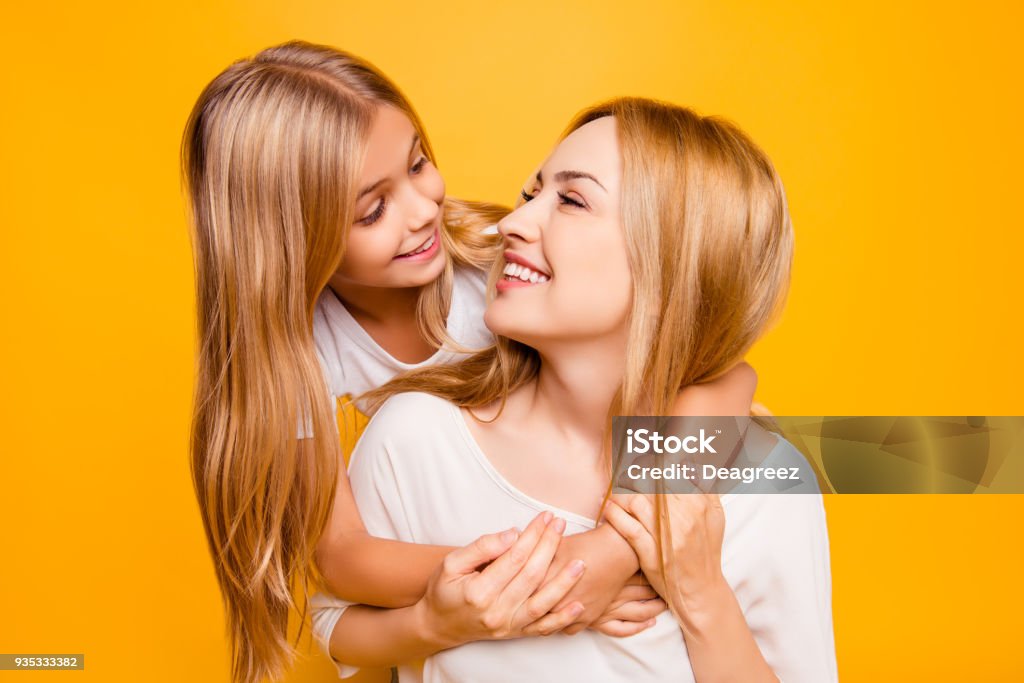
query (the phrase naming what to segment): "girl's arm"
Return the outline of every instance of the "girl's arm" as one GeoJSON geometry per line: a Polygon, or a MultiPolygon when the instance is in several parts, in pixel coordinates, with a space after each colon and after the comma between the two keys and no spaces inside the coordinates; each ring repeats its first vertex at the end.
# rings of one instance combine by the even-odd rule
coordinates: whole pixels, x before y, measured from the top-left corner
{"type": "MultiPolygon", "coordinates": [[[[424,595],[429,579],[452,548],[406,543],[373,537],[368,534],[355,503],[347,473],[342,467],[339,471],[332,514],[318,545],[317,561],[327,588],[335,595],[348,601],[383,607],[410,607],[424,595]]],[[[566,632],[574,633],[599,620],[597,628],[609,635],[622,636],[631,635],[651,625],[650,620],[664,609],[663,603],[638,597],[643,591],[629,584],[639,567],[635,553],[614,529],[602,525],[593,531],[568,537],[561,544],[548,574],[553,577],[578,558],[592,568],[556,608],[560,614],[573,602],[583,603],[584,610],[566,632]]],[[[693,415],[744,415],[748,413],[756,385],[756,374],[750,365],[743,362],[713,382],[688,387],[681,391],[673,413],[693,415]]]]}
{"type": "Polygon", "coordinates": [[[566,524],[549,513],[542,513],[520,534],[514,530],[482,537],[468,546],[451,551],[431,578],[424,596],[412,606],[396,609],[381,609],[358,605],[350,607],[341,615],[330,637],[330,655],[343,665],[358,667],[380,667],[425,657],[442,650],[475,640],[516,638],[528,635],[545,635],[561,629],[578,616],[583,606],[574,602],[561,611],[548,613],[583,574],[584,566],[580,561],[566,568],[552,581],[540,588],[540,584],[558,545],[566,524]]]}
{"type": "Polygon", "coordinates": [[[348,475],[344,468],[339,468],[335,497],[331,516],[317,546],[317,564],[326,586],[332,594],[351,602],[384,607],[405,607],[413,605],[424,595],[429,579],[452,548],[408,543],[374,537],[368,534],[355,503],[348,475]]]}
{"type": "Polygon", "coordinates": [[[741,362],[724,374],[711,382],[687,386],[678,394],[671,413],[677,416],[749,416],[757,384],[757,376],[755,370],[747,362],[741,362]]]}

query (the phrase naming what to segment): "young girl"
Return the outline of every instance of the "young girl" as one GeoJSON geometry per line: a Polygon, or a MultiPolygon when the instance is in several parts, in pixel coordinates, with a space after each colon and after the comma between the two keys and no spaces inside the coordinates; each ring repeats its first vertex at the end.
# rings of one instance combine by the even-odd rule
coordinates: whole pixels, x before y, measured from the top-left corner
{"type": "MultiPolygon", "coordinates": [[[[352,458],[349,476],[370,533],[411,542],[447,543],[471,537],[495,525],[526,523],[539,509],[561,516],[577,534],[594,526],[609,485],[608,416],[670,414],[680,387],[720,373],[743,356],[779,309],[788,281],[793,236],[781,184],[767,156],[733,125],[649,100],[623,99],[584,111],[523,192],[524,204],[498,224],[506,251],[491,273],[498,294],[486,311],[487,324],[498,336],[497,345],[459,364],[427,369],[401,377],[367,397],[372,403],[387,399],[368,426],[352,458]]],[[[607,515],[637,551],[644,571],[673,608],[654,627],[625,640],[588,630],[574,637],[469,643],[401,668],[402,681],[703,681],[714,680],[822,682],[836,679],[831,621],[828,543],[821,497],[815,490],[799,495],[727,494],[720,500],[702,495],[616,497],[607,515]]],[[[751,425],[747,440],[779,465],[805,461],[791,444],[751,425]]],[[[338,660],[361,664],[369,647],[336,633],[330,647],[338,660]]],[[[339,631],[358,608],[340,606],[339,631]]]]}
{"type": "MultiPolygon", "coordinates": [[[[492,343],[483,323],[483,270],[494,260],[493,239],[482,232],[505,213],[500,207],[448,200],[422,125],[400,91],[368,62],[326,47],[290,42],[233,64],[210,83],[199,98],[184,133],[183,162],[194,230],[199,356],[192,438],[193,479],[227,612],[235,680],[248,681],[279,675],[292,655],[286,628],[292,608],[304,613],[310,578],[322,582],[340,597],[373,605],[398,608],[416,603],[451,548],[400,543],[369,537],[356,510],[342,463],[334,401],[375,388],[403,370],[449,363],[462,353],[492,343]]],[[[637,602],[652,596],[647,587],[623,586],[639,567],[635,552],[608,526],[558,545],[546,565],[552,577],[565,577],[577,557],[589,568],[570,593],[567,581],[546,583],[564,588],[543,627],[585,626],[603,616],[601,628],[624,635],[643,627],[661,605],[637,602]]],[[[745,412],[753,392],[749,368],[742,368],[717,383],[692,389],[689,400],[711,412],[745,412]]],[[[444,627],[466,639],[487,636],[485,629],[466,627],[475,612],[445,612],[444,627]]],[[[389,628],[384,616],[369,615],[364,633],[389,628]]],[[[529,557],[544,558],[549,550],[532,548],[529,557]]]]}

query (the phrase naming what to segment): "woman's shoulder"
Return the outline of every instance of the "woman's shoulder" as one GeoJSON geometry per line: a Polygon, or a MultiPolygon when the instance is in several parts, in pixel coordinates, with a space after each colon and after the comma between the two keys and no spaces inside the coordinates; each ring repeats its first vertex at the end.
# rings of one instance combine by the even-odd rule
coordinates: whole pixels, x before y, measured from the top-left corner
{"type": "Polygon", "coordinates": [[[450,410],[453,404],[448,400],[426,392],[410,391],[395,394],[389,397],[381,406],[377,412],[378,416],[384,413],[391,415],[399,415],[433,413],[450,410]]]}
{"type": "Polygon", "coordinates": [[[423,392],[402,392],[389,397],[374,414],[367,426],[362,438],[386,435],[391,439],[410,439],[422,440],[429,434],[436,432],[448,423],[455,406],[445,399],[423,392]]]}
{"type": "Polygon", "coordinates": [[[459,417],[458,408],[446,400],[426,393],[407,392],[393,395],[385,401],[373,416],[360,436],[350,460],[350,475],[355,471],[391,472],[387,476],[393,476],[398,470],[407,474],[421,472],[425,468],[435,468],[446,462],[458,459],[463,440],[454,417],[459,417]]]}

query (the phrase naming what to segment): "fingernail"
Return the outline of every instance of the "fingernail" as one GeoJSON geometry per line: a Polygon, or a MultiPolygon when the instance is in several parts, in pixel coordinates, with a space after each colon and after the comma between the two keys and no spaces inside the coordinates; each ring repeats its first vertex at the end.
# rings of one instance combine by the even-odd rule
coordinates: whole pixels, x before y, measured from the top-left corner
{"type": "Polygon", "coordinates": [[[544,524],[545,524],[549,523],[553,515],[550,511],[546,511],[541,515],[541,519],[544,524]]]}
{"type": "Polygon", "coordinates": [[[514,529],[511,529],[504,532],[500,535],[500,540],[505,543],[511,543],[516,539],[518,535],[518,531],[514,529]]]}
{"type": "Polygon", "coordinates": [[[582,603],[576,602],[571,608],[571,612],[570,612],[573,616],[577,616],[584,611],[584,607],[582,603]]]}
{"type": "Polygon", "coordinates": [[[555,532],[560,534],[564,531],[566,524],[565,520],[561,518],[556,518],[552,526],[555,532]]]}
{"type": "Polygon", "coordinates": [[[585,567],[585,563],[581,560],[576,559],[572,562],[570,566],[570,576],[576,577],[582,574],[585,567]]]}
{"type": "Polygon", "coordinates": [[[652,618],[647,621],[646,624],[647,627],[651,627],[655,625],[656,621],[656,619],[652,618]]]}

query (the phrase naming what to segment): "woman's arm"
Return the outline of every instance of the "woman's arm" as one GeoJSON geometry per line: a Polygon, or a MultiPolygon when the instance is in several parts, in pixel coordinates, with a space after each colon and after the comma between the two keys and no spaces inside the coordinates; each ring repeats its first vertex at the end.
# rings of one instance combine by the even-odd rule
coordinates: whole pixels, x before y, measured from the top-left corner
{"type": "Polygon", "coordinates": [[[616,495],[606,508],[606,518],[635,548],[645,573],[657,591],[663,596],[679,622],[695,679],[703,683],[740,680],[754,683],[779,681],[758,647],[736,599],[721,570],[721,552],[726,518],[717,494],[662,494],[666,514],[661,525],[657,522],[654,502],[649,495],[616,495]],[[671,535],[671,555],[663,558],[663,554],[669,551],[655,533],[667,522],[671,535]]]}

